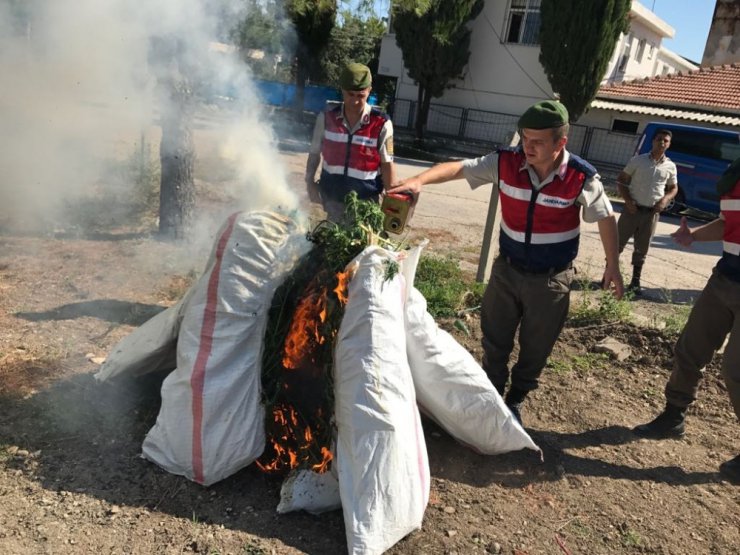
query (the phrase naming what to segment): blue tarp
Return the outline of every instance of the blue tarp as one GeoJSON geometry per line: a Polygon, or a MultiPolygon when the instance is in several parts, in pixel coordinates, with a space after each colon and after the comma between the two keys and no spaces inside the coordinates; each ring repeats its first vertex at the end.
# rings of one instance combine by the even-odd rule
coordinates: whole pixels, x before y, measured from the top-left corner
{"type": "MultiPolygon", "coordinates": [[[[255,82],[258,94],[264,103],[277,106],[288,107],[292,105],[296,88],[295,84],[287,84],[276,82],[257,80],[255,82]]],[[[328,101],[341,101],[341,95],[338,89],[331,87],[310,85],[305,87],[304,94],[304,110],[318,113],[323,109],[328,101]]],[[[368,102],[374,105],[377,101],[376,95],[371,93],[368,102]]]]}

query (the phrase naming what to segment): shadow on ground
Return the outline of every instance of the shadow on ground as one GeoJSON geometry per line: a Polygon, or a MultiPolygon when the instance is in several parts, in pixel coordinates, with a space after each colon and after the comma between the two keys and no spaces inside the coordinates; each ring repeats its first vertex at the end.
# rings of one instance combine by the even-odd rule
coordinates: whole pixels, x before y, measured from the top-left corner
{"type": "Polygon", "coordinates": [[[138,326],[142,324],[159,313],[165,310],[165,307],[137,302],[123,301],[112,299],[100,299],[66,304],[47,311],[37,312],[18,312],[14,316],[30,321],[68,320],[84,317],[93,317],[114,323],[138,326]]]}
{"type": "Polygon", "coordinates": [[[714,472],[687,472],[676,466],[664,466],[641,468],[607,462],[600,459],[571,454],[566,450],[594,446],[618,446],[638,440],[629,429],[621,426],[610,426],[578,433],[563,433],[528,429],[532,439],[542,448],[544,461],[540,461],[539,455],[527,450],[496,456],[479,455],[460,445],[435,426],[435,430],[427,433],[431,468],[433,476],[464,483],[476,487],[485,487],[494,483],[506,488],[521,488],[533,483],[556,481],[566,477],[603,477],[636,481],[647,481],[677,485],[716,483],[720,481],[719,474],[714,472]]]}
{"type": "Polygon", "coordinates": [[[261,473],[253,465],[206,489],[182,477],[170,474],[140,457],[142,440],[156,420],[160,405],[159,390],[164,375],[98,384],[89,373],[59,382],[29,398],[0,397],[3,412],[0,416],[0,445],[17,447],[27,453],[25,457],[15,456],[5,461],[6,467],[23,473],[49,491],[83,493],[117,506],[140,507],[169,514],[182,519],[214,524],[260,536],[277,538],[285,543],[308,553],[340,553],[347,550],[341,510],[314,516],[303,512],[277,515],[276,510],[280,495],[281,480],[261,473]]]}

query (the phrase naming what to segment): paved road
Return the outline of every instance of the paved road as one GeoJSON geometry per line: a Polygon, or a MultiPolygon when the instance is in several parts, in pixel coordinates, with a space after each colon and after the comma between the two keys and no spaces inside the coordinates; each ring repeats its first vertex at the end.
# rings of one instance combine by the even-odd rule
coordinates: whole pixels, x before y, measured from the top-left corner
{"type": "MultiPolygon", "coordinates": [[[[674,244],[669,235],[678,227],[678,217],[662,216],[643,272],[643,282],[648,300],[664,301],[667,295],[672,302],[684,302],[692,300],[703,287],[722,250],[719,242],[697,244],[689,251],[674,244]]],[[[491,186],[484,186],[472,191],[463,179],[443,184],[425,186],[414,215],[413,226],[427,230],[438,229],[445,231],[443,240],[451,240],[452,244],[457,244],[463,258],[465,253],[471,253],[467,260],[477,265],[491,190],[491,186]]],[[[587,276],[594,280],[600,279],[603,268],[603,252],[596,224],[583,224],[581,246],[576,264],[582,277],[587,276]]],[[[414,176],[432,164],[397,158],[397,172],[402,177],[414,176]]],[[[625,282],[631,278],[631,257],[632,247],[630,242],[622,254],[620,261],[623,267],[625,282]]],[[[615,210],[621,211],[622,205],[614,202],[615,210]]],[[[702,225],[697,221],[690,221],[691,226],[702,225]]]]}

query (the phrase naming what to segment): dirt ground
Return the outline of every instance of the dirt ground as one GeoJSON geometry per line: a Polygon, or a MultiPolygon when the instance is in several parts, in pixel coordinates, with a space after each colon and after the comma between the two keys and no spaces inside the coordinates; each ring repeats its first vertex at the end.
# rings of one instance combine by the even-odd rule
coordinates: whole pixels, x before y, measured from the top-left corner
{"type": "MultiPolygon", "coordinates": [[[[301,513],[277,515],[280,481],[249,467],[208,489],[167,473],[139,457],[143,437],[155,421],[159,405],[158,378],[98,386],[92,376],[110,349],[134,328],[176,300],[206,259],[175,245],[158,242],[147,234],[123,230],[84,235],[18,233],[4,227],[0,232],[0,548],[1,554],[76,553],[338,554],[346,551],[342,513],[337,511],[317,516],[301,513]]],[[[432,476],[431,495],[422,528],[391,548],[390,554],[466,554],[470,553],[537,554],[734,554],[740,545],[740,488],[721,480],[716,467],[738,453],[738,426],[718,371],[720,354],[707,370],[698,401],[690,411],[684,440],[651,441],[635,439],[629,428],[649,419],[661,409],[674,336],[651,328],[623,324],[564,330],[539,389],[527,400],[523,414],[525,425],[544,452],[544,463],[531,451],[484,457],[464,448],[431,422],[424,423],[432,476]],[[630,345],[633,355],[622,363],[594,353],[594,345],[608,335],[630,345]]],[[[441,323],[479,359],[481,354],[477,315],[469,315],[469,337],[448,322],[441,323]]],[[[301,168],[293,166],[290,177],[299,184],[301,168]]],[[[433,229],[417,228],[418,235],[433,235],[433,229]]]]}

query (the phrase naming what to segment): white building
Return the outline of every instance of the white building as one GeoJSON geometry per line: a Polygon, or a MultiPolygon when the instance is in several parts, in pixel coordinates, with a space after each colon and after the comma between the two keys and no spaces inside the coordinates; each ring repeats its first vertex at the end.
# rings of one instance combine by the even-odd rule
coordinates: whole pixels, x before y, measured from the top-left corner
{"type": "MultiPolygon", "coordinates": [[[[486,0],[482,13],[471,23],[472,29],[469,63],[463,79],[453,83],[453,88],[447,89],[442,97],[434,100],[436,104],[452,107],[469,108],[506,114],[518,114],[538,100],[554,97],[552,89],[539,62],[538,34],[540,22],[540,0],[486,0]]],[[[698,67],[661,46],[662,39],[673,37],[675,30],[638,2],[634,0],[629,15],[631,29],[619,39],[605,76],[605,83],[613,83],[625,80],[690,70],[698,67]]],[[[417,87],[405,71],[400,50],[396,44],[394,34],[390,33],[383,38],[380,55],[379,74],[397,78],[396,98],[409,101],[417,100],[417,87]]]]}

